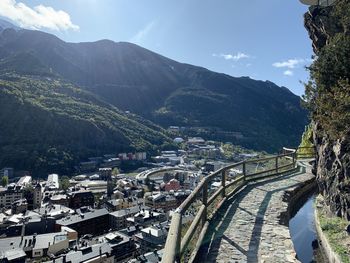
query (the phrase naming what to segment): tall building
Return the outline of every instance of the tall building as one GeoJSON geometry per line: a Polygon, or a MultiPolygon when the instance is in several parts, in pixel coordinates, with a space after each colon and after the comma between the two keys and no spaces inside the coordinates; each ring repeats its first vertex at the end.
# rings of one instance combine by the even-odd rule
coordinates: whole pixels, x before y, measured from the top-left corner
{"type": "Polygon", "coordinates": [[[41,204],[43,196],[43,188],[40,183],[37,183],[34,189],[33,203],[34,209],[40,208],[41,206],[41,204]]]}
{"type": "Polygon", "coordinates": [[[0,170],[0,177],[5,176],[9,177],[7,178],[12,178],[14,174],[14,169],[12,168],[4,168],[0,170]]]}

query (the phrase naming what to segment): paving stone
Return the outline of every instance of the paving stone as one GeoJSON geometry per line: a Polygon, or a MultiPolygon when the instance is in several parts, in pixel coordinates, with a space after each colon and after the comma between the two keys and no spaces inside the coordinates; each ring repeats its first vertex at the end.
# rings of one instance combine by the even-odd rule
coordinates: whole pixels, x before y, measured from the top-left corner
{"type": "Polygon", "coordinates": [[[283,199],[284,192],[295,188],[297,183],[303,183],[311,179],[314,175],[306,173],[296,173],[291,175],[286,175],[279,178],[257,183],[251,183],[237,195],[228,208],[224,218],[220,222],[216,222],[215,231],[211,232],[211,238],[215,240],[221,240],[221,242],[213,242],[213,246],[209,248],[209,256],[200,262],[254,262],[254,260],[261,262],[298,262],[290,235],[288,227],[279,224],[281,212],[287,212],[288,204],[283,199]]]}

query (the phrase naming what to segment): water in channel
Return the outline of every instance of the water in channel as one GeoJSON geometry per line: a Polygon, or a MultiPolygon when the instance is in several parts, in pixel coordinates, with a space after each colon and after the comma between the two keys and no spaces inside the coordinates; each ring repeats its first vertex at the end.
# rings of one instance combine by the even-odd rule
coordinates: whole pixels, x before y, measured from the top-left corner
{"type": "Polygon", "coordinates": [[[298,259],[303,263],[317,262],[317,251],[314,250],[317,237],[316,229],[315,225],[314,208],[315,195],[311,195],[313,196],[308,197],[296,212],[294,216],[290,219],[289,224],[289,228],[291,236],[298,259]]]}

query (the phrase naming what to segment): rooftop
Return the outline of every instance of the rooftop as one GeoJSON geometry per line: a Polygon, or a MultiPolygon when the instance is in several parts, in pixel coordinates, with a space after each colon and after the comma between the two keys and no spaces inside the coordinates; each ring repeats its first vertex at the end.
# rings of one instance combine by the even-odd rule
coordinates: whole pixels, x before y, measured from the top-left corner
{"type": "Polygon", "coordinates": [[[65,240],[67,238],[67,234],[64,232],[60,232],[56,233],[43,234],[35,236],[35,240],[33,235],[29,236],[24,236],[21,243],[21,236],[13,237],[6,238],[0,239],[0,258],[4,258],[8,252],[12,251],[14,253],[19,253],[19,249],[23,251],[23,248],[27,247],[31,247],[34,249],[41,249],[48,248],[50,244],[54,244],[61,241],[65,240]]]}
{"type": "Polygon", "coordinates": [[[136,206],[132,207],[120,210],[111,213],[109,214],[115,217],[124,217],[132,214],[136,214],[137,213],[143,209],[149,209],[148,207],[142,206],[136,206]]]}
{"type": "Polygon", "coordinates": [[[65,226],[70,225],[81,222],[91,219],[109,214],[108,210],[104,208],[102,209],[98,209],[89,211],[85,213],[81,213],[81,212],[77,214],[71,215],[56,221],[57,224],[65,226]]]}

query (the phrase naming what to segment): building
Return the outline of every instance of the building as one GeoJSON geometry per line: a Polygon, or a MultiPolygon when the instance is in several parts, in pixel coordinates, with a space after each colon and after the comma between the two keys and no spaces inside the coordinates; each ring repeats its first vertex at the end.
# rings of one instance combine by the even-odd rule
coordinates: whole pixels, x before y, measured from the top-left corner
{"type": "Polygon", "coordinates": [[[164,190],[167,191],[172,191],[170,190],[176,191],[180,189],[180,183],[179,181],[175,179],[171,179],[169,182],[164,185],[164,190]]]}
{"type": "Polygon", "coordinates": [[[11,208],[12,204],[16,202],[18,200],[23,199],[23,194],[20,188],[16,187],[17,186],[13,184],[9,184],[7,188],[0,188],[0,208],[11,208]]]}
{"type": "Polygon", "coordinates": [[[144,203],[137,198],[135,197],[129,197],[131,198],[113,199],[106,202],[106,207],[107,207],[109,211],[115,211],[128,208],[133,207],[139,204],[140,204],[144,203]]]}
{"type": "Polygon", "coordinates": [[[53,261],[49,261],[45,263],[67,263],[65,262],[76,263],[86,262],[95,263],[109,263],[126,262],[130,259],[134,258],[137,252],[136,247],[134,240],[123,234],[119,232],[113,232],[101,237],[97,237],[98,243],[88,245],[79,247],[67,253],[62,255],[58,258],[53,261]]]}
{"type": "Polygon", "coordinates": [[[160,225],[155,225],[142,229],[140,233],[135,235],[136,241],[140,245],[140,249],[141,253],[145,253],[150,251],[154,251],[156,249],[162,249],[165,244],[168,232],[168,231],[165,226],[165,224],[158,224],[160,225]]]}
{"type": "Polygon", "coordinates": [[[173,142],[177,144],[180,144],[184,142],[184,139],[180,137],[178,137],[174,139],[173,142]]]}
{"type": "Polygon", "coordinates": [[[57,190],[59,189],[59,178],[58,174],[49,174],[48,177],[46,185],[46,189],[50,191],[57,190]]]}
{"type": "Polygon", "coordinates": [[[99,168],[99,174],[101,179],[106,181],[110,179],[112,176],[112,168],[99,168]]]}
{"type": "Polygon", "coordinates": [[[68,194],[70,200],[69,203],[69,207],[73,209],[77,209],[81,207],[89,206],[93,207],[94,205],[95,199],[93,193],[90,191],[76,191],[78,192],[73,192],[68,194]]]}
{"type": "Polygon", "coordinates": [[[130,225],[131,225],[131,222],[127,220],[128,218],[133,216],[139,212],[143,209],[150,209],[146,207],[137,206],[133,206],[135,207],[132,207],[124,209],[110,213],[110,225],[113,230],[118,230],[126,228],[130,225]]]}
{"type": "Polygon", "coordinates": [[[147,155],[146,152],[136,152],[135,155],[135,159],[138,161],[143,161],[147,159],[147,155]]]}
{"type": "Polygon", "coordinates": [[[134,215],[134,216],[127,218],[127,221],[131,222],[132,224],[137,226],[138,225],[145,227],[145,226],[149,226],[154,223],[157,223],[166,221],[166,217],[164,213],[162,213],[155,211],[143,209],[142,210],[134,215]]]}
{"type": "Polygon", "coordinates": [[[16,187],[21,188],[21,189],[28,185],[30,185],[32,181],[32,177],[30,176],[23,176],[23,178],[22,176],[16,184],[16,187]]]}
{"type": "Polygon", "coordinates": [[[153,252],[149,252],[142,255],[140,255],[129,261],[128,263],[156,263],[161,262],[163,256],[164,250],[164,249],[160,250],[154,250],[153,252]]]}
{"type": "Polygon", "coordinates": [[[14,237],[24,235],[44,234],[45,233],[55,232],[55,219],[51,217],[46,216],[42,216],[37,213],[30,211],[26,211],[26,213],[22,213],[13,215],[7,218],[6,221],[7,226],[1,229],[0,230],[0,235],[8,237],[14,237]]]}
{"type": "Polygon", "coordinates": [[[199,137],[190,137],[192,138],[188,138],[188,144],[191,145],[201,145],[205,144],[205,140],[203,138],[199,137]]]}
{"type": "Polygon", "coordinates": [[[98,164],[96,161],[89,161],[87,162],[80,162],[79,166],[79,170],[82,172],[90,172],[95,170],[98,164]]]}
{"type": "Polygon", "coordinates": [[[49,203],[54,205],[58,205],[67,206],[68,208],[70,201],[69,203],[69,199],[67,195],[65,194],[56,194],[58,195],[53,195],[49,197],[49,203]]]}
{"type": "Polygon", "coordinates": [[[110,225],[109,220],[109,213],[107,209],[96,209],[82,208],[77,210],[76,209],[76,214],[70,215],[56,221],[56,231],[60,231],[62,226],[70,228],[78,232],[79,237],[86,234],[100,235],[109,229],[110,225]]]}
{"type": "Polygon", "coordinates": [[[179,132],[180,131],[180,127],[178,126],[170,126],[168,129],[169,131],[174,132],[179,132]]]}
{"type": "Polygon", "coordinates": [[[220,169],[225,166],[225,163],[221,162],[217,162],[219,161],[215,162],[207,162],[205,165],[205,171],[210,172],[214,172],[220,169]]]}
{"type": "Polygon", "coordinates": [[[108,182],[101,180],[84,180],[77,184],[76,187],[80,187],[84,189],[87,189],[93,193],[105,193],[107,189],[108,182]]]}
{"type": "Polygon", "coordinates": [[[13,204],[12,202],[11,208],[12,214],[14,214],[25,213],[28,209],[28,204],[26,199],[25,198],[23,199],[16,200],[13,204]]]}
{"type": "Polygon", "coordinates": [[[150,207],[154,209],[163,209],[166,211],[168,211],[177,208],[178,205],[177,200],[175,197],[168,194],[162,193],[155,193],[155,194],[148,196],[144,197],[145,205],[150,207]]]}
{"type": "Polygon", "coordinates": [[[0,262],[17,262],[24,257],[28,256],[32,258],[40,258],[46,256],[50,254],[54,255],[59,253],[69,248],[69,240],[66,232],[59,232],[57,233],[53,233],[37,235],[23,236],[4,238],[0,239],[0,262]]]}
{"type": "Polygon", "coordinates": [[[74,214],[74,210],[62,205],[57,205],[50,204],[43,206],[33,211],[43,216],[52,217],[52,218],[59,219],[63,218],[70,215],[74,214]]]}
{"type": "Polygon", "coordinates": [[[104,160],[102,164],[100,166],[104,168],[112,168],[119,167],[121,162],[119,158],[110,158],[105,160],[104,160]]]}
{"type": "Polygon", "coordinates": [[[14,169],[12,168],[4,168],[0,170],[0,177],[5,176],[9,177],[7,178],[12,178],[14,175],[14,169]]]}
{"type": "Polygon", "coordinates": [[[33,208],[36,209],[41,207],[41,205],[43,197],[43,188],[40,183],[37,183],[34,189],[33,202],[33,208]]]}
{"type": "Polygon", "coordinates": [[[114,262],[124,262],[130,259],[134,258],[137,253],[136,249],[137,249],[136,245],[133,239],[126,235],[121,233],[122,232],[111,232],[113,233],[109,233],[102,238],[98,238],[99,242],[107,242],[112,249],[111,254],[114,258],[114,262]]]}

